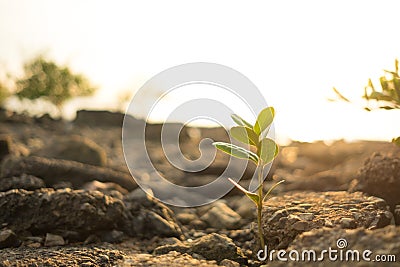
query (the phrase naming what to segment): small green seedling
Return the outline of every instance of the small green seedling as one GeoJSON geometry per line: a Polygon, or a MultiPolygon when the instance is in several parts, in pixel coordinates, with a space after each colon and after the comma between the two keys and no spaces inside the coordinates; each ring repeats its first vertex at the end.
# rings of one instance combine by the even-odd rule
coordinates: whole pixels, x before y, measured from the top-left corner
{"type": "Polygon", "coordinates": [[[263,174],[265,166],[272,161],[278,155],[279,148],[275,141],[269,138],[265,137],[273,121],[275,112],[273,107],[269,107],[264,109],[260,112],[254,125],[251,124],[239,116],[234,113],[231,117],[238,126],[232,127],[230,131],[231,136],[242,143],[247,144],[256,148],[256,153],[230,143],[220,142],[214,142],[213,145],[218,149],[237,158],[246,159],[256,164],[257,168],[258,182],[256,193],[248,191],[230,178],[228,178],[230,182],[250,198],[257,205],[257,214],[258,232],[261,248],[263,249],[265,245],[264,237],[261,224],[262,220],[262,213],[263,203],[275,187],[285,181],[282,180],[274,185],[263,195],[263,174]]]}

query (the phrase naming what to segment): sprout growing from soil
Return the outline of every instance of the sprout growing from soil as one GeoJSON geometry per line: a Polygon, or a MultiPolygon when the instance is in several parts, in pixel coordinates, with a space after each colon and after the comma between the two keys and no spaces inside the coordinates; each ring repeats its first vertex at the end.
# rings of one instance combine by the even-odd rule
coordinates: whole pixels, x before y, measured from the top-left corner
{"type": "Polygon", "coordinates": [[[254,125],[251,124],[239,116],[235,114],[231,116],[233,120],[238,126],[232,127],[230,130],[230,135],[235,139],[254,148],[255,152],[243,148],[230,143],[220,142],[214,142],[213,145],[218,149],[228,154],[238,158],[249,160],[257,166],[258,183],[256,193],[248,191],[229,177],[228,180],[254,202],[257,207],[257,214],[258,234],[261,248],[264,248],[265,242],[261,223],[262,221],[262,213],[263,203],[267,198],[275,187],[284,182],[283,179],[271,187],[264,195],[263,188],[263,174],[265,166],[272,161],[278,155],[279,148],[275,141],[269,138],[265,137],[267,134],[273,121],[275,112],[273,107],[269,107],[264,109],[260,112],[254,125]]]}

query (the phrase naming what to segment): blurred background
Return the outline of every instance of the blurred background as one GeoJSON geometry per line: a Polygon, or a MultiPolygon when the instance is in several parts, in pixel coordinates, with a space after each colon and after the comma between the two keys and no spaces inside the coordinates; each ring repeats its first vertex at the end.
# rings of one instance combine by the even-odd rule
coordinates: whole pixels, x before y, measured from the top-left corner
{"type": "MultiPolygon", "coordinates": [[[[257,85],[269,104],[277,110],[275,126],[278,143],[285,144],[292,140],[308,141],[344,139],[348,141],[363,139],[368,140],[390,140],[399,134],[398,122],[400,111],[379,109],[369,112],[362,109],[368,104],[374,108],[375,103],[367,103],[362,97],[369,78],[378,88],[380,76],[385,75],[383,69],[394,69],[394,61],[400,55],[399,18],[400,1],[255,1],[251,3],[234,3],[230,1],[203,1],[195,3],[184,1],[154,1],[136,2],[132,1],[24,0],[0,0],[0,80],[11,95],[2,103],[6,109],[36,113],[49,112],[70,119],[75,118],[75,111],[82,108],[103,110],[124,111],[129,100],[145,81],[160,72],[173,66],[190,62],[212,62],[229,66],[244,74],[257,85]],[[15,96],[26,74],[26,64],[39,56],[62,66],[67,66],[72,73],[78,73],[96,89],[84,94],[71,95],[68,100],[57,106],[44,101],[34,105],[30,102],[15,96]],[[329,101],[338,99],[332,87],[336,87],[351,103],[344,101],[329,101]]],[[[246,118],[252,120],[230,97],[218,96],[246,118]]],[[[165,109],[161,108],[150,119],[156,123],[165,119],[165,109]]],[[[162,103],[171,108],[182,100],[172,96],[162,103]]],[[[144,101],[151,101],[160,97],[160,92],[155,88],[144,101]]],[[[133,114],[140,118],[144,114],[133,114]]]]}

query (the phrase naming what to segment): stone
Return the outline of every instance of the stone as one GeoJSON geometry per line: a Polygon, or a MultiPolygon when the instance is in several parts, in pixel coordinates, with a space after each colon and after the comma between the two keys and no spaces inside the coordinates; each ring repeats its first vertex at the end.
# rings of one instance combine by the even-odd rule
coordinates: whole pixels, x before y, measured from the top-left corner
{"type": "Polygon", "coordinates": [[[77,135],[71,135],[73,136],[62,137],[58,137],[53,140],[41,150],[35,153],[35,155],[49,158],[62,159],[80,162],[86,164],[105,167],[107,164],[107,155],[104,149],[97,144],[89,138],[77,135]]]}
{"type": "Polygon", "coordinates": [[[85,184],[82,187],[82,189],[90,191],[99,191],[105,194],[110,195],[115,194],[115,190],[123,195],[124,195],[128,193],[128,190],[115,183],[108,182],[106,183],[95,180],[85,184]]]}
{"type": "Polygon", "coordinates": [[[62,236],[49,233],[47,233],[46,236],[44,244],[46,246],[61,246],[65,245],[65,242],[62,236]]]}
{"type": "Polygon", "coordinates": [[[6,177],[19,176],[23,174],[26,174],[38,177],[44,180],[47,186],[51,186],[62,181],[70,182],[74,188],[79,188],[85,183],[97,180],[101,182],[110,182],[115,183],[128,190],[132,190],[138,188],[132,176],[126,173],[112,170],[107,168],[99,167],[72,161],[57,159],[53,159],[34,156],[29,157],[7,158],[2,164],[0,172],[0,177],[6,177]]]}
{"type": "Polygon", "coordinates": [[[400,205],[396,205],[396,207],[394,211],[394,216],[396,225],[400,225],[400,205]]]}
{"type": "Polygon", "coordinates": [[[299,174],[295,174],[293,178],[289,179],[290,181],[286,186],[287,190],[301,190],[324,191],[329,191],[346,190],[348,186],[347,181],[343,179],[341,171],[331,170],[329,169],[309,175],[304,175],[303,173],[299,174]]]}
{"type": "Polygon", "coordinates": [[[98,235],[92,234],[93,235],[89,235],[84,241],[83,244],[85,245],[97,243],[101,242],[100,237],[98,235]]]}
{"type": "Polygon", "coordinates": [[[393,214],[391,212],[387,211],[379,211],[377,215],[371,224],[370,223],[369,229],[371,229],[371,230],[384,227],[390,224],[393,218],[393,214]]]}
{"type": "MultiPolygon", "coordinates": [[[[308,232],[304,232],[296,237],[286,250],[287,254],[291,251],[295,250],[300,252],[312,250],[316,252],[317,257],[321,256],[322,251],[331,248],[334,250],[346,252],[350,250],[353,251],[358,251],[360,260],[351,261],[351,266],[375,266],[379,265],[374,260],[375,255],[395,255],[397,258],[400,254],[400,227],[389,226],[371,231],[364,228],[351,229],[333,228],[326,228],[314,229],[308,232]],[[371,262],[362,260],[362,253],[369,249],[372,253],[370,256],[371,262]]],[[[310,261],[304,263],[307,265],[318,266],[328,266],[337,267],[349,265],[349,262],[337,260],[333,261],[329,260],[327,252],[322,261],[314,262],[312,265],[310,261]]],[[[276,257],[267,265],[272,267],[283,266],[298,266],[299,262],[289,260],[286,262],[279,261],[276,257]]],[[[397,266],[393,259],[383,264],[383,266],[397,266]]]]}
{"type": "Polygon", "coordinates": [[[16,248],[9,248],[0,250],[0,265],[3,266],[119,266],[126,256],[126,254],[119,250],[100,245],[94,246],[83,246],[80,245],[76,246],[71,246],[31,247],[27,246],[16,248]]]}
{"type": "Polygon", "coordinates": [[[29,232],[34,235],[49,233],[56,233],[69,241],[86,241],[90,236],[94,236],[96,240],[101,239],[108,242],[121,242],[125,234],[135,237],[151,238],[155,236],[162,237],[174,237],[183,238],[183,233],[172,211],[157,201],[145,195],[139,198],[137,194],[127,195],[123,200],[106,195],[98,191],[91,191],[64,189],[57,190],[47,188],[34,191],[19,190],[15,189],[5,192],[0,192],[0,225],[6,226],[18,234],[24,235],[29,232]]]}
{"type": "Polygon", "coordinates": [[[12,154],[12,141],[11,136],[5,135],[1,135],[0,138],[0,163],[7,155],[12,154]]]}
{"type": "Polygon", "coordinates": [[[196,220],[198,220],[198,216],[196,214],[190,213],[180,213],[176,215],[177,220],[184,225],[188,225],[192,222],[196,220]]]}
{"type": "MultiPolygon", "coordinates": [[[[265,239],[270,249],[285,249],[295,238],[295,237],[303,232],[326,226],[330,227],[353,228],[365,228],[372,229],[381,228],[390,224],[390,213],[386,204],[382,199],[375,197],[366,195],[361,192],[349,193],[345,191],[338,191],[334,192],[288,192],[281,196],[277,196],[269,199],[264,205],[263,210],[263,218],[262,222],[265,239]],[[356,209],[358,212],[358,219],[356,220],[353,215],[356,209]],[[307,209],[305,209],[302,203],[307,203],[307,209]]],[[[256,231],[254,229],[254,241],[258,240],[256,231]]]]}
{"type": "Polygon", "coordinates": [[[144,192],[141,188],[137,188],[137,189],[124,196],[123,201],[126,207],[126,215],[127,219],[123,229],[125,233],[131,236],[137,236],[149,238],[154,236],[167,237],[174,237],[183,238],[183,233],[175,217],[175,214],[166,206],[144,192]]]}
{"type": "Polygon", "coordinates": [[[342,227],[343,228],[347,228],[351,229],[356,227],[356,225],[357,225],[355,220],[351,218],[344,218],[340,219],[340,224],[342,227]]]}
{"type": "Polygon", "coordinates": [[[106,111],[96,110],[78,110],[77,113],[74,123],[79,125],[101,127],[107,126],[110,127],[122,127],[123,120],[124,118],[124,113],[106,111]]]}
{"type": "Polygon", "coordinates": [[[23,175],[6,178],[0,178],[0,192],[9,191],[7,190],[16,189],[23,189],[31,191],[34,190],[46,187],[46,186],[43,180],[34,176],[25,174],[21,174],[23,175]]]}
{"type": "Polygon", "coordinates": [[[297,215],[300,219],[307,221],[312,221],[314,217],[314,214],[312,213],[301,213],[297,215]]]}
{"type": "Polygon", "coordinates": [[[252,201],[246,196],[242,196],[238,202],[237,200],[237,208],[234,210],[244,219],[253,220],[256,216],[256,206],[253,201],[252,201]]]}
{"type": "Polygon", "coordinates": [[[150,254],[143,253],[139,254],[135,254],[125,258],[123,261],[121,266],[141,266],[145,267],[150,266],[159,266],[161,267],[165,266],[184,267],[195,267],[199,266],[206,267],[216,267],[221,266],[216,264],[216,262],[211,260],[198,259],[191,255],[185,253],[181,253],[174,251],[168,252],[170,253],[155,256],[150,254]]]}
{"type": "Polygon", "coordinates": [[[194,240],[190,242],[189,241],[181,242],[177,244],[169,245],[158,247],[153,251],[155,255],[165,254],[171,251],[176,251],[180,253],[187,253],[191,255],[197,254],[203,257],[208,260],[215,260],[218,264],[225,259],[228,259],[237,262],[242,265],[247,264],[247,260],[243,254],[239,247],[236,246],[230,238],[214,233],[199,238],[194,240]]]}
{"type": "Polygon", "coordinates": [[[194,228],[195,229],[199,230],[203,230],[207,228],[207,224],[202,220],[198,219],[195,220],[190,222],[189,226],[194,228]]]}
{"type": "Polygon", "coordinates": [[[111,243],[118,243],[122,241],[124,237],[124,233],[121,231],[115,230],[114,228],[114,230],[103,232],[100,237],[101,241],[111,243]]]}
{"type": "Polygon", "coordinates": [[[10,229],[2,229],[4,230],[0,230],[0,249],[6,248],[9,247],[16,247],[20,246],[21,242],[15,233],[10,229]]]}
{"type": "Polygon", "coordinates": [[[12,190],[5,192],[0,192],[0,224],[8,224],[9,228],[17,233],[28,231],[34,234],[38,234],[52,232],[62,232],[66,230],[78,232],[83,240],[87,236],[92,233],[99,231],[118,229],[125,216],[125,207],[122,201],[105,195],[97,191],[89,192],[67,189],[55,190],[46,188],[34,191],[16,190],[12,190]]]}
{"type": "Polygon", "coordinates": [[[309,223],[305,221],[299,221],[295,223],[292,226],[293,229],[299,231],[304,231],[308,229],[309,227],[309,223]]]}
{"type": "Polygon", "coordinates": [[[8,157],[12,156],[16,157],[23,156],[27,156],[31,153],[30,152],[28,148],[22,144],[15,141],[12,137],[12,135],[4,134],[0,134],[0,163],[8,157]]]}
{"type": "Polygon", "coordinates": [[[239,214],[238,214],[230,208],[224,203],[220,202],[216,202],[213,207],[201,217],[201,220],[205,221],[208,225],[214,228],[219,229],[234,229],[238,227],[240,223],[241,218],[239,214]]]}
{"type": "Polygon", "coordinates": [[[227,259],[235,261],[241,264],[246,264],[247,261],[239,247],[236,246],[230,238],[214,233],[199,238],[193,241],[190,246],[192,252],[202,255],[205,258],[209,260],[215,260],[220,263],[222,260],[227,259]]]}
{"type": "Polygon", "coordinates": [[[41,243],[37,242],[33,242],[25,245],[28,246],[30,248],[40,248],[42,246],[41,243]]]}
{"type": "Polygon", "coordinates": [[[379,153],[375,153],[370,158],[365,161],[364,166],[360,169],[356,178],[352,183],[349,189],[350,192],[361,191],[371,195],[383,198],[390,206],[393,210],[396,204],[400,203],[400,195],[398,189],[400,186],[400,157],[396,156],[385,156],[379,153]]]}
{"type": "Polygon", "coordinates": [[[151,228],[155,229],[151,232],[155,232],[154,235],[165,236],[180,236],[179,228],[180,227],[176,225],[174,221],[170,221],[164,218],[156,212],[143,210],[142,213],[143,213],[144,221],[148,224],[147,229],[151,228]]]}
{"type": "Polygon", "coordinates": [[[225,259],[221,261],[219,265],[221,266],[230,267],[240,267],[240,264],[239,263],[228,259],[225,259]]]}

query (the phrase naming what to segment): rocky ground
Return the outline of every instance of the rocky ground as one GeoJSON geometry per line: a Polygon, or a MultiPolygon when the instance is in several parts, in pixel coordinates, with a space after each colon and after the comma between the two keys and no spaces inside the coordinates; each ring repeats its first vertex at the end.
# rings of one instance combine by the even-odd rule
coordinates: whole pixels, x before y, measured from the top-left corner
{"type": "MultiPolygon", "coordinates": [[[[258,250],[255,221],[255,208],[252,202],[235,189],[221,199],[211,204],[195,208],[179,208],[165,205],[147,195],[136,185],[126,166],[122,152],[121,135],[122,114],[101,111],[97,112],[80,111],[75,122],[55,121],[47,116],[35,118],[0,111],[0,266],[258,266],[267,264],[271,266],[344,266],[348,265],[377,266],[377,261],[346,262],[325,260],[320,262],[304,261],[279,261],[276,253],[268,259],[260,260],[256,257],[258,250]]],[[[271,169],[269,180],[286,180],[266,203],[263,212],[263,229],[269,250],[282,251],[288,254],[294,250],[315,250],[317,254],[330,247],[338,250],[339,238],[348,242],[343,249],[371,250],[373,261],[377,255],[395,255],[397,262],[385,262],[383,266],[398,266],[400,259],[400,211],[400,149],[390,143],[365,141],[352,143],[338,141],[330,145],[320,142],[310,144],[295,142],[283,148],[271,169]]],[[[180,171],[168,162],[161,148],[158,138],[161,131],[160,125],[148,125],[149,155],[157,169],[174,183],[187,186],[196,186],[208,183],[221,175],[227,165],[228,157],[218,152],[215,160],[207,169],[194,173],[180,171]]],[[[208,137],[218,141],[227,139],[227,135],[220,129],[196,129],[184,128],[180,137],[182,151],[186,157],[194,159],[200,156],[198,145],[202,138],[208,137]]],[[[248,166],[240,183],[247,187],[254,171],[254,166],[248,166]]],[[[144,169],[134,175],[151,175],[144,169]]],[[[266,182],[267,189],[273,182],[266,182]]],[[[139,154],[136,163],[141,164],[139,154]]]]}

